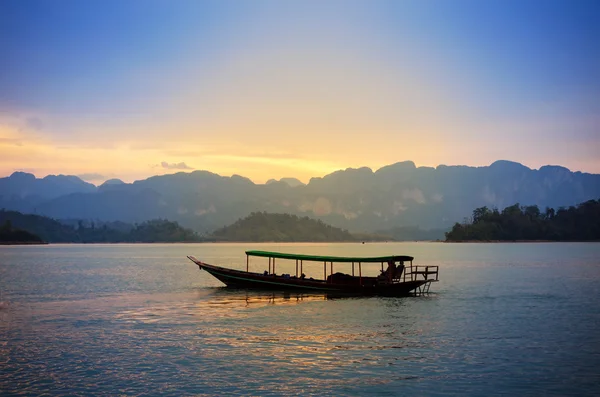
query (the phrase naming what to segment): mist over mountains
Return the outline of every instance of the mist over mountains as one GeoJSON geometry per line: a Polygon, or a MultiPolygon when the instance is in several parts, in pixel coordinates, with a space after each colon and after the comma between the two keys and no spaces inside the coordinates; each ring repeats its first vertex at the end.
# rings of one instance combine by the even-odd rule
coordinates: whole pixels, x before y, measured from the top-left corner
{"type": "Polygon", "coordinates": [[[38,214],[60,219],[95,219],[105,221],[141,222],[158,218],[170,219],[199,232],[209,232],[229,224],[254,212],[288,213],[320,219],[329,224],[358,232],[372,232],[402,226],[418,226],[422,228],[449,228],[455,223],[470,215],[474,208],[483,206],[502,208],[518,202],[522,205],[537,205],[541,208],[568,206],[600,197],[600,175],[577,172],[558,166],[545,166],[536,171],[515,162],[497,161],[486,167],[455,166],[417,167],[410,160],[383,167],[376,171],[366,168],[340,170],[320,178],[312,178],[306,186],[292,177],[263,184],[255,184],[250,179],[237,175],[225,177],[206,171],[155,176],[131,183],[113,179],[97,187],[74,176],[49,176],[39,179],[31,174],[16,172],[9,177],[0,178],[0,208],[38,214]]]}

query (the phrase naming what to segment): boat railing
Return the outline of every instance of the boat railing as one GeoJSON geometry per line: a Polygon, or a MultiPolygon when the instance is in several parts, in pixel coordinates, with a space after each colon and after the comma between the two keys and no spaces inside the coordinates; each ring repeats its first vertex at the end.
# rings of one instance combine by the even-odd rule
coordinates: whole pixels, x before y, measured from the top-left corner
{"type": "Polygon", "coordinates": [[[435,265],[412,265],[412,263],[406,267],[402,277],[404,277],[403,281],[415,281],[419,280],[438,281],[439,271],[439,266],[435,265]]]}
{"type": "Polygon", "coordinates": [[[304,278],[303,261],[323,262],[323,282],[330,283],[356,283],[356,278],[361,286],[373,283],[396,283],[421,281],[426,281],[428,286],[431,282],[438,282],[439,266],[435,265],[413,265],[413,258],[408,256],[397,256],[362,258],[353,258],[322,256],[298,255],[286,254],[263,251],[246,251],[246,272],[249,272],[249,260],[250,256],[268,257],[268,270],[265,270],[264,275],[271,275],[276,278],[276,259],[295,260],[295,276],[287,275],[291,277],[304,278]],[[359,259],[365,259],[365,263],[371,264],[380,263],[381,267],[381,274],[376,277],[364,275],[362,271],[363,263],[359,259]],[[334,273],[334,262],[351,263],[351,274],[339,273],[334,273]],[[384,270],[386,263],[388,263],[388,269],[384,270]],[[394,262],[400,262],[394,267],[394,262]]]}

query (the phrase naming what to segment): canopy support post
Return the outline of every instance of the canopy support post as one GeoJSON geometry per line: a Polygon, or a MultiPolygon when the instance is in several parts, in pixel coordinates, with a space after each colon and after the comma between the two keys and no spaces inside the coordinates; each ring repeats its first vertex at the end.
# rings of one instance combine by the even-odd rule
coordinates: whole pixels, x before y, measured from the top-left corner
{"type": "Polygon", "coordinates": [[[326,262],[324,262],[324,278],[325,282],[327,280],[326,271],[326,262]]]}
{"type": "Polygon", "coordinates": [[[361,266],[361,262],[358,263],[359,269],[359,281],[361,287],[362,285],[362,275],[361,266]]]}
{"type": "Polygon", "coordinates": [[[269,256],[268,264],[269,262],[269,267],[268,274],[271,274],[271,259],[269,256]]]}
{"type": "Polygon", "coordinates": [[[249,255],[247,255],[247,262],[246,260],[247,267],[246,271],[249,272],[249,255]]]}
{"type": "Polygon", "coordinates": [[[355,273],[354,275],[354,262],[352,262],[352,275],[354,278],[355,273]]]}
{"type": "Polygon", "coordinates": [[[330,262],[330,275],[334,274],[333,273],[333,262],[330,262]]]}
{"type": "Polygon", "coordinates": [[[298,259],[296,259],[296,277],[298,277],[298,259]]]}
{"type": "Polygon", "coordinates": [[[275,271],[275,258],[273,258],[273,274],[274,276],[276,272],[275,271]]]}

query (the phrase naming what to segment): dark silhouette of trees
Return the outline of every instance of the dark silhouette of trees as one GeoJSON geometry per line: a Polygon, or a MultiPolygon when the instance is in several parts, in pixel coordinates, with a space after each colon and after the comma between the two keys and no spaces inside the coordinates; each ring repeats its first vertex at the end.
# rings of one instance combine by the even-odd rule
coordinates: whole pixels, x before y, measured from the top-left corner
{"type": "Polygon", "coordinates": [[[345,230],[328,225],[319,220],[288,214],[277,214],[262,212],[253,212],[248,217],[240,219],[233,224],[219,229],[212,233],[212,237],[217,240],[232,241],[249,241],[258,242],[265,241],[288,242],[307,242],[330,241],[354,241],[357,239],[351,234],[345,230]]]}
{"type": "Polygon", "coordinates": [[[42,239],[38,236],[34,234],[24,230],[18,229],[13,228],[11,220],[6,219],[2,227],[0,227],[0,244],[6,244],[43,243],[42,239]]]}
{"type": "Polygon", "coordinates": [[[473,211],[472,222],[457,223],[453,226],[452,230],[446,233],[446,241],[508,241],[531,240],[570,241],[593,241],[600,240],[600,200],[590,200],[575,206],[567,208],[560,208],[556,211],[549,207],[542,213],[537,206],[521,206],[517,203],[504,209],[501,213],[496,209],[491,210],[486,207],[477,208],[473,211]]]}
{"type": "Polygon", "coordinates": [[[75,226],[67,225],[45,216],[22,214],[15,211],[0,210],[0,223],[16,226],[41,237],[44,241],[56,243],[109,243],[132,242],[199,242],[205,240],[189,229],[183,228],[176,222],[161,219],[148,221],[133,225],[117,222],[111,223],[89,222],[89,227],[84,220],[78,220],[75,226]]]}

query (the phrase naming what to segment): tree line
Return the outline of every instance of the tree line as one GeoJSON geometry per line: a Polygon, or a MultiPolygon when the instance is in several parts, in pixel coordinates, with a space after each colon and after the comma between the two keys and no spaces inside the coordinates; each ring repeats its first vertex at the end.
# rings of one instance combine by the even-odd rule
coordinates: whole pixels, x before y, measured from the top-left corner
{"type": "Polygon", "coordinates": [[[211,236],[216,240],[225,241],[280,242],[316,242],[357,241],[355,237],[347,231],[324,223],[323,221],[289,214],[280,214],[261,212],[253,212],[248,216],[240,219],[231,225],[223,227],[213,232],[211,236]]]}
{"type": "Polygon", "coordinates": [[[38,236],[25,230],[14,228],[10,220],[5,220],[4,224],[0,228],[0,244],[12,244],[16,243],[23,244],[38,244],[43,243],[43,240],[38,236]]]}
{"type": "Polygon", "coordinates": [[[45,242],[58,243],[101,243],[152,242],[194,242],[205,241],[195,231],[181,227],[178,223],[162,219],[152,220],[133,225],[120,222],[114,224],[119,227],[112,227],[110,223],[99,223],[78,221],[76,226],[65,224],[53,219],[44,216],[29,214],[25,214],[15,211],[6,211],[2,209],[0,213],[0,224],[9,224],[29,233],[38,236],[45,242]]]}
{"type": "Polygon", "coordinates": [[[471,219],[462,223],[456,223],[450,231],[446,233],[446,241],[512,241],[535,240],[562,241],[600,241],[600,200],[590,200],[568,208],[562,207],[557,210],[548,207],[542,212],[536,205],[530,206],[521,206],[517,203],[500,211],[496,208],[490,209],[486,206],[477,208],[473,211],[471,219]]]}

